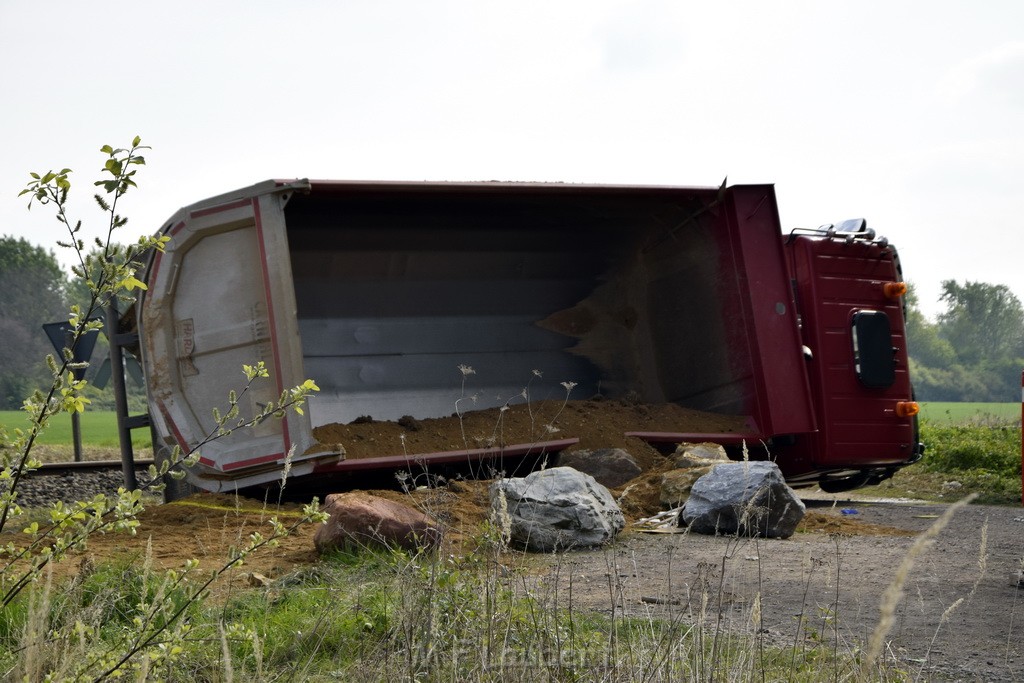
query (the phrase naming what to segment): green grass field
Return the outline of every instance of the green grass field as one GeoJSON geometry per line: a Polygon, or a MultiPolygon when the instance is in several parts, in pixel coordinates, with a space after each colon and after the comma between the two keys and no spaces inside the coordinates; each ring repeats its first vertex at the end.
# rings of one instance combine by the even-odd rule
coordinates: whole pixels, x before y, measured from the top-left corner
{"type": "MultiPolygon", "coordinates": [[[[87,411],[81,415],[81,429],[83,445],[107,448],[119,448],[116,418],[114,411],[87,411]]],[[[70,415],[61,415],[52,419],[49,428],[40,436],[39,445],[68,446],[72,445],[72,428],[70,415]]],[[[0,411],[0,423],[10,431],[27,426],[27,415],[21,411],[0,411]]],[[[147,448],[151,445],[149,429],[135,429],[133,433],[133,444],[136,449],[147,448]]]]}
{"type": "Polygon", "coordinates": [[[966,402],[962,403],[944,402],[922,402],[921,417],[934,424],[966,425],[973,424],[987,425],[1011,423],[1019,423],[1021,418],[1021,403],[996,403],[966,402]]]}

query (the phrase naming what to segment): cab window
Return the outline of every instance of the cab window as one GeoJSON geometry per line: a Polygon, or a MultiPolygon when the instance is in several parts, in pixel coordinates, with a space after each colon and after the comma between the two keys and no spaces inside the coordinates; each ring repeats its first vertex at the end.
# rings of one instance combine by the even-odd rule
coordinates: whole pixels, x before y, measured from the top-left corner
{"type": "Polygon", "coordinates": [[[887,388],[893,385],[895,378],[895,354],[891,336],[891,325],[887,314],[883,311],[861,310],[853,314],[852,323],[853,352],[857,377],[864,386],[870,388],[887,388]]]}

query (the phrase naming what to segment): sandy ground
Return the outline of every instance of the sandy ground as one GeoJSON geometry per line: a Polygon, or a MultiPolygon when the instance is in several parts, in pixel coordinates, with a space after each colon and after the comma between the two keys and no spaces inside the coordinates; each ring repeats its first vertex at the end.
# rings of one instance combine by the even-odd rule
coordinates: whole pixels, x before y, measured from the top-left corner
{"type": "MultiPolygon", "coordinates": [[[[650,534],[627,530],[607,548],[508,559],[523,564],[538,581],[572,595],[573,608],[642,616],[697,618],[702,592],[709,597],[709,615],[722,615],[725,627],[749,631],[752,604],[760,592],[763,635],[772,643],[786,647],[805,637],[848,649],[865,644],[879,620],[880,599],[919,533],[929,527],[947,506],[859,500],[809,500],[805,526],[789,540],[734,539],[687,534],[650,534]]],[[[910,571],[888,640],[888,652],[913,674],[921,670],[923,680],[1012,681],[1024,678],[1024,591],[1012,582],[1024,550],[1024,510],[1011,507],[970,506],[961,510],[910,571]]],[[[252,531],[267,531],[265,520],[273,510],[260,501],[202,493],[186,500],[147,509],[137,537],[107,536],[97,537],[82,555],[60,565],[58,573],[69,577],[91,562],[118,557],[142,561],[148,553],[155,567],[176,567],[194,556],[206,570],[223,564],[229,546],[242,544],[252,531]]],[[[465,482],[448,489],[386,494],[432,512],[448,525],[454,550],[475,530],[486,504],[486,482],[465,482]]],[[[253,584],[252,573],[275,579],[318,559],[312,545],[313,528],[308,526],[230,573],[217,592],[232,591],[253,584]]],[[[296,521],[299,507],[287,504],[274,511],[285,522],[296,521]]]]}

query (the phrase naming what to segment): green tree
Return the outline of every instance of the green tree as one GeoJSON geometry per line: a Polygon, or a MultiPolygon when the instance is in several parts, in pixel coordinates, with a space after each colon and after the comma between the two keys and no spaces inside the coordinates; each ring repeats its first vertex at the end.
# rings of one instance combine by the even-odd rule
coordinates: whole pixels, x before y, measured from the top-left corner
{"type": "Polygon", "coordinates": [[[918,398],[933,401],[1015,401],[1019,390],[1020,369],[1024,366],[1024,310],[1019,299],[1004,285],[968,281],[962,284],[952,280],[943,281],[941,299],[947,307],[934,323],[927,320],[918,308],[918,300],[912,289],[907,296],[906,316],[908,347],[911,358],[911,372],[918,398]]]}
{"type": "Polygon", "coordinates": [[[940,367],[930,367],[919,362],[911,355],[910,362],[910,371],[917,399],[927,401],[947,401],[951,402],[972,401],[1005,400],[993,393],[994,386],[986,383],[985,378],[977,373],[974,368],[969,368],[957,363],[940,367]]]}
{"type": "Polygon", "coordinates": [[[908,341],[908,350],[915,361],[925,366],[935,368],[946,368],[956,363],[957,357],[956,353],[949,341],[940,336],[938,326],[926,318],[919,308],[919,299],[912,285],[905,296],[906,310],[906,326],[908,341]]]}
{"type": "Polygon", "coordinates": [[[21,238],[2,236],[0,240],[0,338],[3,342],[0,346],[0,409],[14,409],[20,406],[22,399],[34,389],[44,385],[50,379],[50,373],[39,360],[49,349],[49,343],[41,328],[42,324],[65,318],[67,309],[67,280],[54,254],[21,238]]]}
{"type": "Polygon", "coordinates": [[[960,360],[967,365],[977,365],[983,362],[999,362],[1024,357],[1024,308],[1019,300],[1007,286],[967,281],[962,285],[951,279],[942,282],[942,293],[940,300],[946,302],[947,310],[938,317],[940,336],[949,342],[960,360]]]}

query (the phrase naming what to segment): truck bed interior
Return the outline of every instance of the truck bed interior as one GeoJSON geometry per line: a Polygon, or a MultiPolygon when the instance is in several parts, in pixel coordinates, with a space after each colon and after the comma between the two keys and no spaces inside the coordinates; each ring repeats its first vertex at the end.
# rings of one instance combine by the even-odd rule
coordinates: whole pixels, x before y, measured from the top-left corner
{"type": "Polygon", "coordinates": [[[377,186],[315,183],[308,194],[295,193],[285,209],[305,373],[317,380],[322,392],[309,406],[314,425],[349,421],[366,414],[378,419],[442,417],[455,413],[457,399],[474,396],[473,408],[500,406],[531,384],[531,399],[564,398],[563,382],[575,382],[571,398],[633,398],[646,402],[675,402],[686,407],[733,415],[750,415],[754,395],[752,357],[741,300],[748,287],[713,189],[621,188],[519,184],[381,184],[377,186]]]}

